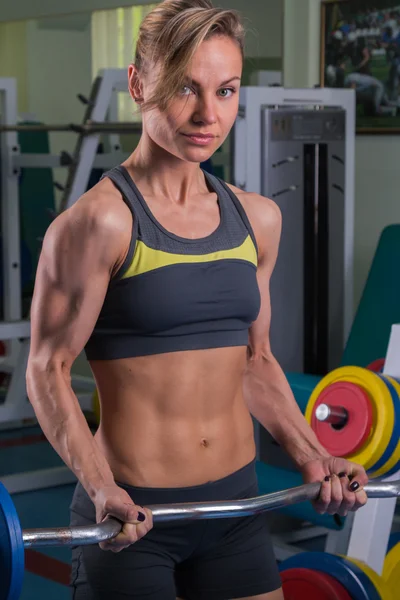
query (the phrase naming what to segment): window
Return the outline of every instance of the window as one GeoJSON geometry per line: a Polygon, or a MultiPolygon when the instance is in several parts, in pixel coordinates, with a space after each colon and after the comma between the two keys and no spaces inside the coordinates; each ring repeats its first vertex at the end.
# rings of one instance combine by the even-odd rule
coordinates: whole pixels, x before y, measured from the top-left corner
{"type": "MultiPolygon", "coordinates": [[[[110,10],[96,11],[92,13],[91,28],[92,72],[93,80],[97,75],[99,70],[107,68],[126,68],[133,60],[141,22],[145,17],[157,4],[138,5],[110,10]]],[[[121,93],[118,98],[118,121],[140,121],[141,118],[129,94],[121,93]]]]}

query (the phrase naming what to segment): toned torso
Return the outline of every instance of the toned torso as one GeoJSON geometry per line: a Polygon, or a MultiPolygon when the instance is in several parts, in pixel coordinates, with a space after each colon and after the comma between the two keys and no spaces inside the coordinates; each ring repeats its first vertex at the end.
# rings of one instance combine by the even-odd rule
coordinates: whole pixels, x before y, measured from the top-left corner
{"type": "MultiPolygon", "coordinates": [[[[242,386],[247,354],[245,346],[169,353],[108,361],[91,361],[101,402],[101,421],[96,438],[113,472],[116,481],[142,487],[184,487],[197,485],[222,478],[248,464],[256,456],[252,419],[244,400],[242,386]]],[[[184,207],[168,204],[146,192],[145,186],[136,178],[136,182],[150,209],[159,222],[168,230],[179,236],[193,239],[207,236],[218,227],[220,217],[216,194],[206,189],[184,207]]],[[[127,208],[127,227],[121,239],[121,264],[125,256],[131,236],[132,220],[127,208]]],[[[248,195],[231,186],[241,201],[251,222],[253,218],[248,195]]],[[[114,200],[118,193],[109,180],[101,184],[114,200]]]]}

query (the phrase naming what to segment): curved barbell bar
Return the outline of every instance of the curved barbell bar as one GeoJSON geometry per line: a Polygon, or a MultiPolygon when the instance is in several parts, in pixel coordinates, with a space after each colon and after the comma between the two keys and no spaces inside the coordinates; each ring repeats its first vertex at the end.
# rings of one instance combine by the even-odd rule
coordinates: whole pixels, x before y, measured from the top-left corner
{"type": "MultiPolygon", "coordinates": [[[[190,521],[202,519],[237,517],[247,516],[281,508],[305,501],[314,501],[318,496],[322,484],[316,482],[253,498],[234,501],[224,501],[159,505],[150,505],[146,507],[152,511],[154,523],[181,520],[190,521]]],[[[70,528],[40,529],[23,530],[23,541],[25,547],[89,545],[112,539],[122,530],[121,522],[113,518],[108,518],[100,524],[70,528]]],[[[377,480],[368,483],[364,488],[369,498],[381,498],[400,497],[400,481],[384,482],[377,480]]]]}

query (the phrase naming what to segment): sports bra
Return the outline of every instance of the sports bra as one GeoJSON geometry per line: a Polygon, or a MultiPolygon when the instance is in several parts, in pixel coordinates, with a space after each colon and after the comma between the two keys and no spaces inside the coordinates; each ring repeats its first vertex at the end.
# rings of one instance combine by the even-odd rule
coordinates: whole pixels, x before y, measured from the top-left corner
{"type": "Polygon", "coordinates": [[[199,239],[186,239],[169,232],[158,222],[126,169],[121,165],[102,175],[111,180],[122,195],[133,216],[133,232],[127,257],[118,272],[110,281],[100,314],[84,350],[88,360],[103,360],[143,356],[180,351],[248,345],[248,331],[259,312],[261,303],[257,279],[257,243],[252,229],[241,203],[225,182],[203,170],[209,188],[217,194],[221,221],[214,233],[199,239]]]}

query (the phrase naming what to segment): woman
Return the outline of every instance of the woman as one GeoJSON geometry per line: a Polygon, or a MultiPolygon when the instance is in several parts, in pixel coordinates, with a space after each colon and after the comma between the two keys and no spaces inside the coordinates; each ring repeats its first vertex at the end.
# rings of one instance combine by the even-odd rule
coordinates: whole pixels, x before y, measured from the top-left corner
{"type": "Polygon", "coordinates": [[[281,584],[264,516],[154,525],[147,505],[177,502],[240,499],[257,495],[254,436],[251,413],[266,427],[297,464],[306,481],[324,481],[316,510],[342,514],[366,504],[366,472],[356,465],[330,456],[320,445],[299,410],[282,371],[272,355],[268,340],[270,317],[269,282],[278,250],[281,224],[279,210],[270,199],[229,186],[202,171],[199,166],[224,142],[235,120],[243,58],[243,30],[236,12],[213,9],[208,0],[166,0],[147,16],[141,27],[134,65],[129,66],[129,91],[143,114],[142,140],[125,164],[113,170],[71,208],[56,219],[47,232],[40,260],[32,308],[32,343],[27,375],[29,397],[47,438],[79,479],[71,507],[72,525],[99,522],[111,515],[125,522],[122,533],[109,543],[73,549],[73,599],[149,600],[258,598],[262,600],[282,600],[281,584]],[[93,438],[70,386],[70,367],[84,347],[93,371],[101,402],[101,424],[93,438]]]}

